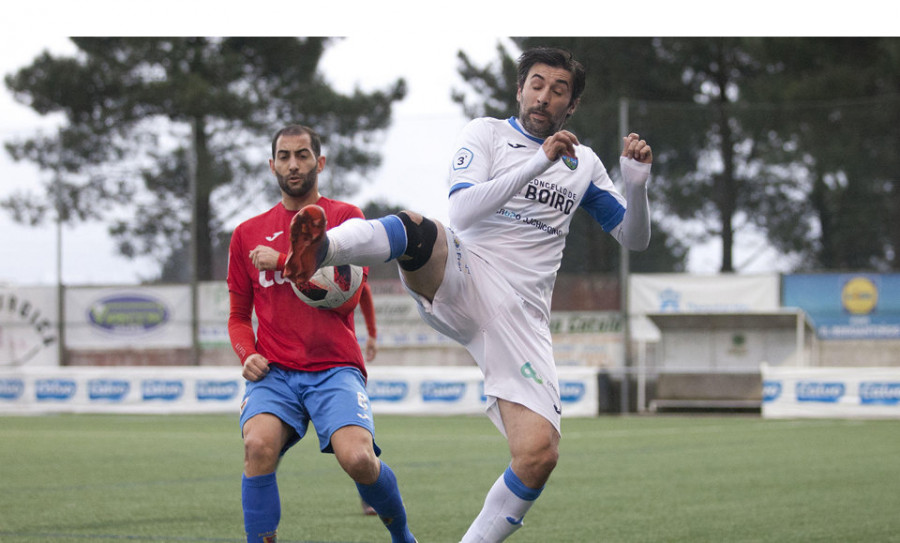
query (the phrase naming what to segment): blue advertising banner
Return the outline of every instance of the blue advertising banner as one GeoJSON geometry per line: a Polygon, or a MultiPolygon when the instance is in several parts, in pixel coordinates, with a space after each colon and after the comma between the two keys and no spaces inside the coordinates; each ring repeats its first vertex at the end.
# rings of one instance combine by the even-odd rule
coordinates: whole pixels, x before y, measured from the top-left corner
{"type": "Polygon", "coordinates": [[[798,307],[806,312],[813,323],[819,338],[831,340],[854,339],[900,339],[900,274],[793,274],[784,276],[782,282],[782,305],[786,307],[798,307]]]}

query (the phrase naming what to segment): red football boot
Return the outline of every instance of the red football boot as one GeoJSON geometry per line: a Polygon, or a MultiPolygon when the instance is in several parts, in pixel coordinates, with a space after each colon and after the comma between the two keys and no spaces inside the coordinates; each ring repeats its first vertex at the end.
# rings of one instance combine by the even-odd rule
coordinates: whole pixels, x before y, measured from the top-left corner
{"type": "Polygon", "coordinates": [[[328,240],[325,234],[327,227],[327,219],[324,211],[319,205],[308,205],[299,210],[292,219],[290,226],[291,249],[287,256],[283,273],[283,277],[297,284],[307,283],[324,259],[328,244],[328,240]]]}

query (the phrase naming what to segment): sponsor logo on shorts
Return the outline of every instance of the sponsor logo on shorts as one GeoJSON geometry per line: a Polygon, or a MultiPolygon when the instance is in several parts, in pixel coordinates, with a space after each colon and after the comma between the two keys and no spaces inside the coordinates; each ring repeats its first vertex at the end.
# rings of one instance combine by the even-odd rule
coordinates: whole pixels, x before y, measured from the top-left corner
{"type": "Polygon", "coordinates": [[[521,375],[527,379],[530,379],[534,381],[538,384],[542,384],[544,383],[543,379],[536,371],[533,367],[530,362],[527,362],[520,367],[520,371],[521,375]]]}
{"type": "Polygon", "coordinates": [[[91,401],[102,401],[119,402],[123,401],[130,391],[130,382],[124,380],[102,379],[93,379],[88,382],[88,396],[91,401]]]}
{"type": "Polygon", "coordinates": [[[358,407],[362,410],[356,414],[361,420],[369,420],[369,404],[370,400],[367,394],[362,392],[357,392],[358,407]]]}

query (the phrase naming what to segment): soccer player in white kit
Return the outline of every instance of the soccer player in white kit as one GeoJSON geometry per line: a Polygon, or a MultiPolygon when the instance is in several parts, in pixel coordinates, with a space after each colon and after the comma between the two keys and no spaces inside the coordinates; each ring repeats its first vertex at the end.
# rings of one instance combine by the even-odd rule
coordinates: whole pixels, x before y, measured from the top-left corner
{"type": "Polygon", "coordinates": [[[580,207],[592,215],[619,243],[631,250],[645,250],[650,240],[650,223],[647,187],[653,151],[637,134],[626,135],[620,164],[626,195],[619,194],[598,156],[562,127],[578,106],[585,80],[583,67],[566,51],[554,48],[537,48],[525,51],[519,58],[517,85],[518,116],[507,119],[482,118],[471,121],[462,132],[450,168],[450,227],[408,211],[374,220],[351,219],[325,232],[327,219],[321,209],[310,205],[296,214],[291,227],[292,251],[285,266],[285,277],[298,282],[306,281],[319,266],[351,263],[365,265],[396,259],[406,288],[418,302],[420,314],[432,327],[466,346],[483,373],[488,415],[508,441],[512,461],[489,491],[481,511],[462,539],[462,543],[503,541],[522,525],[523,518],[542,490],[558,460],[561,404],[549,326],[551,296],[573,214],[580,207]]]}

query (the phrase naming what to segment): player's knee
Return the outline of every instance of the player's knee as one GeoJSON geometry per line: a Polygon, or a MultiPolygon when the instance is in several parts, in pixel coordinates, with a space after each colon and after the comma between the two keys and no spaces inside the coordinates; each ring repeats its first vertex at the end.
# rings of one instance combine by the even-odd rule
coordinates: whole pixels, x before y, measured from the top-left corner
{"type": "Polygon", "coordinates": [[[245,472],[251,474],[270,473],[276,469],[280,455],[280,450],[278,445],[268,440],[262,439],[251,434],[246,436],[244,440],[244,458],[245,472]]]}
{"type": "Polygon", "coordinates": [[[344,471],[356,482],[362,484],[372,484],[378,479],[378,470],[379,462],[373,451],[362,448],[357,448],[347,451],[341,451],[337,456],[338,461],[344,471]]]}
{"type": "Polygon", "coordinates": [[[558,449],[551,447],[546,447],[519,455],[513,459],[514,469],[525,484],[534,488],[538,488],[544,484],[556,466],[559,458],[559,454],[558,449]]]}
{"type": "Polygon", "coordinates": [[[527,461],[533,471],[536,473],[549,475],[555,468],[557,464],[559,456],[558,452],[559,451],[547,448],[529,455],[527,461]]]}
{"type": "Polygon", "coordinates": [[[402,257],[398,259],[399,266],[406,271],[415,271],[421,268],[430,260],[437,238],[437,225],[431,220],[416,213],[407,211],[401,211],[397,215],[403,223],[407,236],[407,247],[402,257]]]}
{"type": "Polygon", "coordinates": [[[554,470],[558,462],[559,456],[558,449],[554,449],[545,451],[541,456],[539,463],[543,471],[548,474],[554,470]]]}

